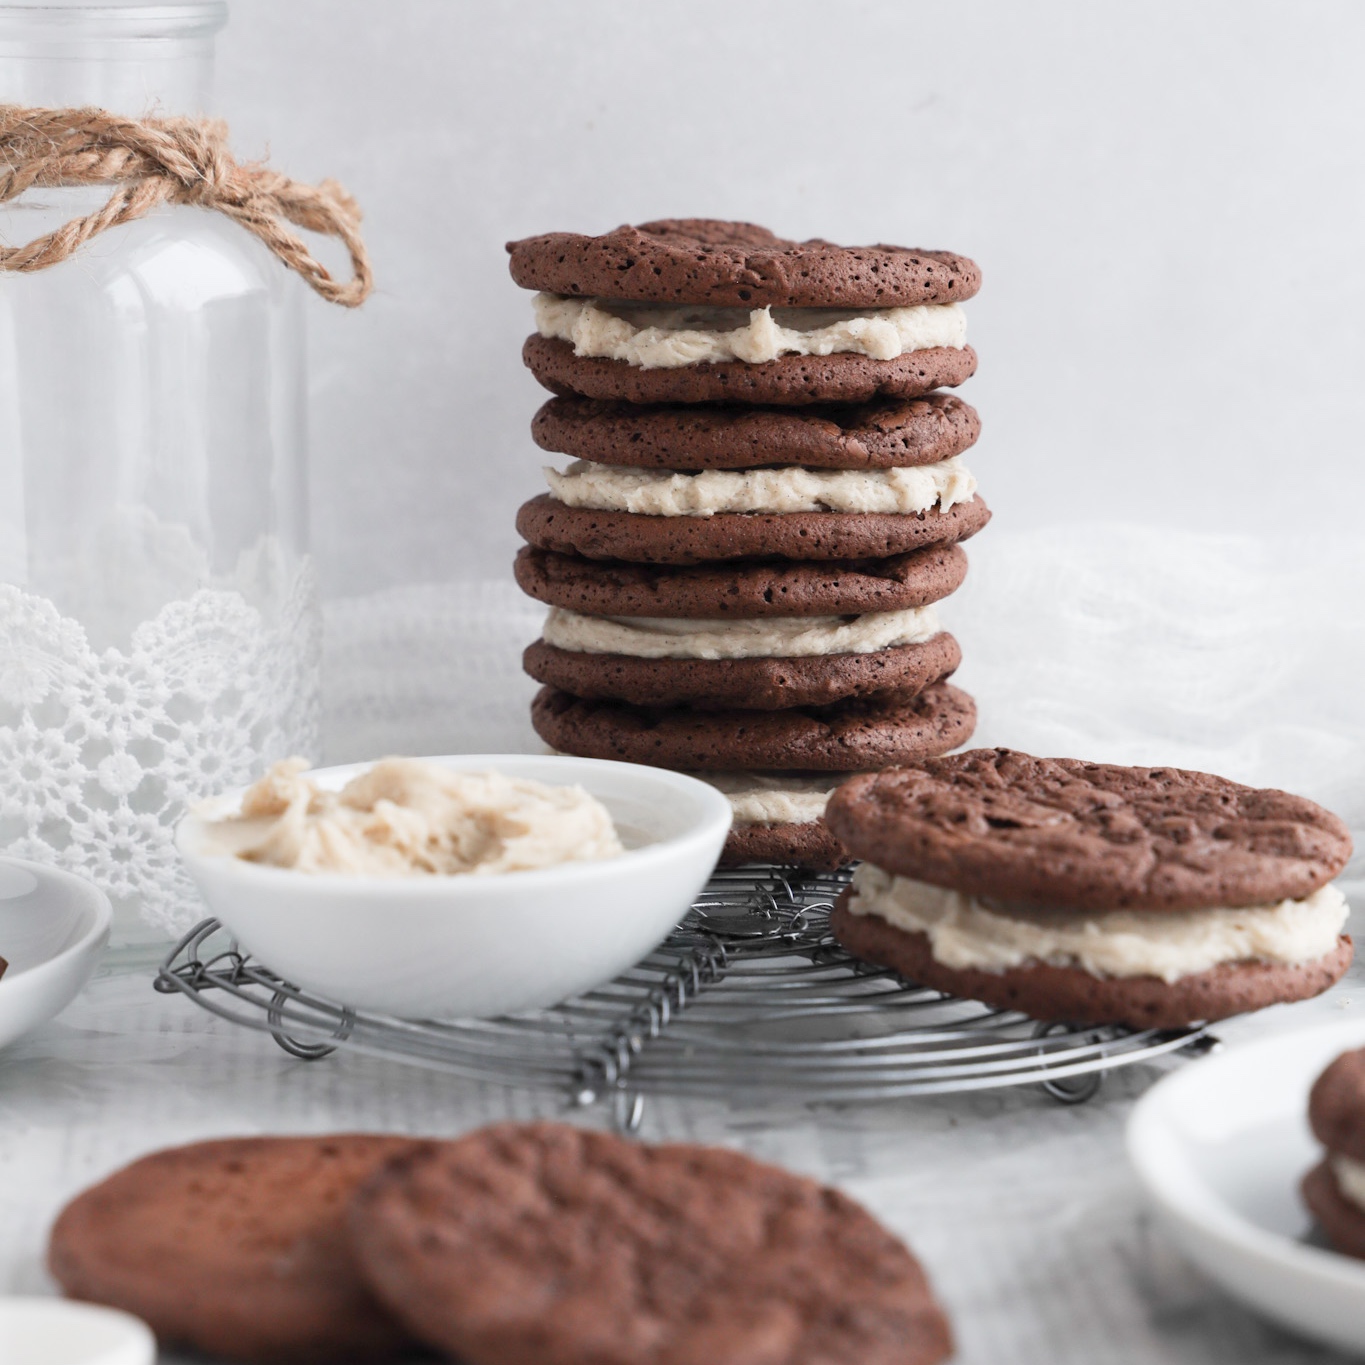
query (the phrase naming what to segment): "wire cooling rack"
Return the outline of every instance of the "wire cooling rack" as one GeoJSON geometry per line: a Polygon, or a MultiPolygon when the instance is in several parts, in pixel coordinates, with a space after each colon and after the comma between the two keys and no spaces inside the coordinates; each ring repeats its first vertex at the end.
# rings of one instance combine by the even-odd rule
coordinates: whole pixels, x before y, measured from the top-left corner
{"type": "Polygon", "coordinates": [[[617,1127],[630,1132],[639,1126],[646,1096],[668,1094],[745,1102],[855,1102],[1020,1085],[1038,1085],[1059,1102],[1080,1103],[1095,1094],[1108,1070],[1179,1052],[1198,1055],[1217,1044],[1203,1029],[1149,1030],[1045,1024],[917,986],[884,969],[853,960],[829,933],[829,912],[849,876],[753,867],[717,873],[682,923],[655,952],[608,984],[546,1011],[481,1021],[415,1021],[350,1009],[292,985],[243,953],[216,919],[205,920],[177,944],[158,972],[156,990],[182,994],[223,1019],[269,1033],[291,1056],[316,1061],[343,1047],[432,1067],[465,1078],[516,1087],[558,1090],[577,1106],[610,1103],[617,1127]]]}

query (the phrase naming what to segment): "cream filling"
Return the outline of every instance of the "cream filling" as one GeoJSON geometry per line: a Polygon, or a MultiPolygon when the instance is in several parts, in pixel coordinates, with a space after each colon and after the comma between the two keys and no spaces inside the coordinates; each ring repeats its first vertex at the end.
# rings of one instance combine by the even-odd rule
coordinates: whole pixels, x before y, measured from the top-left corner
{"type": "Polygon", "coordinates": [[[929,465],[870,471],[808,469],[796,466],[736,471],[710,470],[695,474],[610,466],[575,460],[562,472],[547,466],[544,472],[553,497],[567,506],[668,517],[703,517],[731,513],[782,514],[814,512],[921,514],[937,505],[943,512],[972,499],[978,485],[975,477],[957,456],[929,465]]]}
{"type": "Polygon", "coordinates": [[[860,312],[837,309],[675,307],[564,297],[540,292],[534,301],[536,327],[543,337],[571,342],[576,356],[608,358],[644,368],[673,368],[701,363],[727,362],[764,363],[786,355],[825,356],[836,353],[858,354],[886,361],[909,352],[938,347],[960,349],[966,345],[966,317],[958,304],[910,306],[860,312]]]}
{"type": "Polygon", "coordinates": [[[923,643],[942,630],[933,608],[927,606],[851,616],[790,617],[722,620],[667,618],[620,618],[583,615],[567,609],[552,608],[543,627],[543,639],[547,643],[572,652],[620,654],[641,658],[708,659],[712,660],[769,657],[804,657],[871,652],[898,645],[923,643]]]}
{"type": "Polygon", "coordinates": [[[1305,899],[1247,907],[1214,908],[1174,912],[1112,911],[1092,914],[1006,907],[889,873],[864,863],[854,875],[850,912],[877,915],[899,929],[928,934],[935,958],[948,967],[1002,972],[1031,960],[1061,966],[1074,966],[1100,977],[1155,976],[1169,983],[1224,963],[1248,960],[1291,964],[1315,960],[1332,952],[1349,913],[1345,898],[1335,886],[1327,885],[1305,899]]]}
{"type": "Polygon", "coordinates": [[[744,772],[720,773],[698,773],[694,775],[719,790],[730,800],[735,825],[773,825],[810,823],[822,817],[832,790],[855,774],[842,772],[807,775],[744,772]]]}
{"type": "Polygon", "coordinates": [[[1331,1154],[1330,1163],[1337,1180],[1338,1186],[1344,1198],[1365,1212],[1365,1164],[1337,1154],[1331,1154]]]}
{"type": "Polygon", "coordinates": [[[323,790],[306,777],[307,760],[296,758],[277,763],[243,797],[240,815],[209,823],[203,851],[305,872],[379,876],[495,874],[617,857],[624,852],[607,809],[581,787],[552,785],[490,772],[463,772],[415,759],[390,758],[380,761],[336,791],[323,790]]]}

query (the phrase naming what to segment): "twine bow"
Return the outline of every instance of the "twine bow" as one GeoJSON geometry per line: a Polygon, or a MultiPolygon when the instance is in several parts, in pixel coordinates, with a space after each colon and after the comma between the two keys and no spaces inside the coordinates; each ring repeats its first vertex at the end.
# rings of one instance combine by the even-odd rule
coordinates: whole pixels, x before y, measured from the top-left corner
{"type": "Polygon", "coordinates": [[[0,245],[0,271],[33,272],[66,260],[98,233],[146,215],[163,204],[192,205],[224,213],[256,236],[289,268],[297,272],[323,298],[350,308],[360,305],[372,290],[372,272],[360,229],[360,207],[337,181],[328,179],[315,186],[298,183],[260,163],[238,164],[228,148],[226,123],[177,117],[130,120],[99,109],[53,109],[0,105],[0,204],[36,187],[114,185],[102,208],[23,245],[0,245]],[[349,251],[353,275],[338,282],[285,223],[339,239],[349,251]]]}

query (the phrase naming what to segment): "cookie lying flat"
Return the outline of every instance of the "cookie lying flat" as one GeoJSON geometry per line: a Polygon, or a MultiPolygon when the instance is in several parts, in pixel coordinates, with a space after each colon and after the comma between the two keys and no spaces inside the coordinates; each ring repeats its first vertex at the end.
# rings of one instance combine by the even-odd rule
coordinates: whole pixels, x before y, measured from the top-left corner
{"type": "Polygon", "coordinates": [[[1330,881],[1350,857],[1350,838],[1337,818],[1301,797],[1246,787],[1208,774],[1040,759],[1006,750],[980,750],[852,778],[831,796],[824,818],[840,841],[862,862],[831,923],[837,938],[856,956],[888,966],[927,986],[1053,1021],[1171,1028],[1320,994],[1343,975],[1352,960],[1345,899],[1330,881]]]}
{"type": "Polygon", "coordinates": [[[723,565],[658,566],[599,561],[524,545],[513,566],[517,582],[524,592],[542,602],[589,615],[714,619],[780,616],[851,615],[924,606],[948,596],[962,584],[968,567],[965,552],[952,544],[880,559],[841,561],[767,561],[727,563],[723,565]]]}
{"type": "Polygon", "coordinates": [[[756,863],[820,870],[835,870],[850,862],[850,856],[821,819],[802,823],[766,824],[732,824],[718,866],[733,867],[756,863]]]}
{"type": "Polygon", "coordinates": [[[1302,1185],[1303,1198],[1337,1251],[1365,1259],[1365,1048],[1344,1052],[1323,1071],[1310,1092],[1308,1114],[1311,1130],[1326,1150],[1325,1160],[1307,1174],[1302,1185]]]}
{"type": "Polygon", "coordinates": [[[493,1126],[456,1141],[426,1144],[392,1161],[356,1195],[350,1225],[367,1277],[387,1302],[421,1339],[471,1365],[665,1365],[728,1361],[784,1365],[844,1361],[868,1365],[931,1365],[952,1353],[950,1328],[915,1257],[863,1209],[836,1191],[727,1150],[688,1145],[651,1146],[546,1122],[493,1126]]]}
{"type": "Polygon", "coordinates": [[[879,308],[950,303],[970,298],[980,288],[980,271],[971,260],[950,252],[884,245],[844,247],[816,239],[802,242],[779,238],[767,229],[750,223],[705,219],[681,219],[622,226],[604,234],[551,233],[507,243],[512,277],[522,287],[566,295],[757,308],[762,306],[879,308]]]}
{"type": "Polygon", "coordinates": [[[979,495],[953,505],[946,513],[935,507],[924,513],[797,512],[793,513],[723,513],[710,516],[660,516],[568,506],[547,494],[524,503],[517,515],[517,529],[525,541],[540,549],[598,560],[620,560],[638,564],[688,565],[744,559],[833,560],[881,559],[966,540],[982,529],[992,515],[979,495]]]}
{"type": "Polygon", "coordinates": [[[413,1349],[412,1337],[379,1304],[359,1275],[345,1232],[345,1208],[353,1189],[385,1160],[411,1147],[409,1139],[365,1134],[322,1137],[237,1139],[205,1142],[155,1153],[132,1164],[77,1197],[61,1213],[51,1233],[48,1267],[69,1296],[130,1311],[150,1324],[163,1349],[186,1348],[233,1360],[271,1362],[364,1362],[393,1358],[413,1349]]]}
{"type": "Polygon", "coordinates": [[[848,701],[826,708],[795,708],[778,711],[707,711],[641,708],[618,703],[581,700],[555,688],[542,688],[532,705],[532,722],[539,736],[554,749],[570,754],[686,769],[717,770],[752,769],[830,771],[858,771],[943,753],[967,741],[975,725],[975,704],[967,694],[947,683],[940,683],[907,700],[896,697],[848,701]]]}
{"type": "Polygon", "coordinates": [[[584,699],[619,701],[647,707],[689,706],[700,709],[771,710],[799,706],[827,706],[848,698],[893,693],[913,695],[951,675],[961,662],[961,650],[952,634],[940,632],[924,643],[897,645],[868,652],[793,657],[703,658],[642,658],[624,654],[577,652],[539,640],[525,649],[522,665],[531,678],[584,699]]]}
{"type": "Polygon", "coordinates": [[[967,450],[979,437],[980,421],[976,411],[956,395],[935,392],[914,400],[883,399],[861,405],[789,409],[700,406],[641,406],[571,397],[554,398],[545,403],[532,421],[532,436],[541,448],[597,463],[687,471],[754,468],[780,464],[797,464],[807,468],[876,469],[937,463],[967,450]]]}
{"type": "Polygon", "coordinates": [[[637,404],[743,403],[777,406],[866,402],[879,398],[916,398],[941,387],[956,387],[976,373],[977,355],[971,346],[925,348],[883,360],[850,352],[822,356],[788,355],[757,364],[734,361],[703,363],[675,368],[647,368],[611,358],[576,355],[573,346],[563,340],[532,334],[524,343],[522,357],[536,379],[552,393],[637,404]]]}

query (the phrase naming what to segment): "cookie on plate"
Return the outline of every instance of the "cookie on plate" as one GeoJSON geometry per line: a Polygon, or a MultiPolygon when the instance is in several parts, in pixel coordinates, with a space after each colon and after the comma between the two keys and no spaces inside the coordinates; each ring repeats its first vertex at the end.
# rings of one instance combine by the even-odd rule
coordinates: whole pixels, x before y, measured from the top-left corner
{"type": "Polygon", "coordinates": [[[975,725],[975,706],[970,696],[947,683],[939,683],[912,697],[888,696],[854,699],[823,708],[801,707],[770,711],[706,710],[637,707],[622,703],[585,700],[551,687],[542,688],[532,704],[532,723],[540,737],[554,749],[570,754],[682,769],[711,771],[784,770],[854,772],[947,752],[968,740],[975,725]]]}
{"type": "Polygon", "coordinates": [[[1334,1247],[1344,1254],[1365,1259],[1365,1048],[1348,1051],[1334,1060],[1316,1081],[1310,1093],[1308,1116],[1313,1133],[1326,1150],[1324,1159],[1305,1176],[1301,1187],[1304,1200],[1334,1247]]]}
{"type": "Polygon", "coordinates": [[[952,1353],[950,1328],[914,1255],[859,1206],[836,1191],[728,1150],[691,1145],[652,1146],[553,1123],[496,1125],[455,1141],[425,1144],[393,1159],[355,1194],[349,1226],[364,1270],[377,1292],[419,1338],[470,1365],[541,1361],[555,1365],[669,1365],[673,1362],[762,1361],[766,1365],[855,1360],[861,1365],[932,1365],[952,1353]]]}
{"type": "Polygon", "coordinates": [[[743,406],[634,405],[571,397],[552,398],[541,407],[532,422],[532,437],[541,448],[595,463],[686,472],[714,469],[744,469],[789,464],[810,468],[873,469],[932,464],[962,453],[977,441],[981,422],[974,408],[955,395],[937,392],[915,399],[882,399],[862,404],[787,409],[743,406]]]}
{"type": "Polygon", "coordinates": [[[1319,994],[1343,975],[1351,959],[1345,899],[1331,882],[1351,856],[1351,836],[1338,818],[1304,798],[1173,768],[1137,768],[1031,756],[998,748],[936,758],[852,779],[833,794],[824,817],[837,838],[864,863],[837,907],[831,927],[850,952],[933,988],[1046,1020],[1168,1029],[1319,994]]]}
{"type": "Polygon", "coordinates": [[[886,246],[844,247],[822,241],[788,241],[752,224],[707,220],[669,220],[622,228],[597,237],[558,232],[508,244],[513,278],[523,287],[536,289],[536,331],[523,348],[523,359],[541,383],[554,392],[636,405],[722,403],[797,406],[911,399],[964,381],[976,368],[959,303],[979,289],[980,273],[971,261],[951,253],[886,246]]]}
{"type": "Polygon", "coordinates": [[[69,1296],[126,1310],[147,1321],[164,1349],[186,1348],[225,1359],[252,1362],[366,1362],[395,1358],[413,1349],[413,1339],[380,1304],[358,1273],[345,1229],[345,1207],[353,1189],[388,1159],[412,1147],[410,1139],[351,1134],[320,1137],[231,1139],[203,1142],[154,1153],[122,1169],[68,1203],[52,1229],[48,1257],[50,1271],[69,1296]]]}

